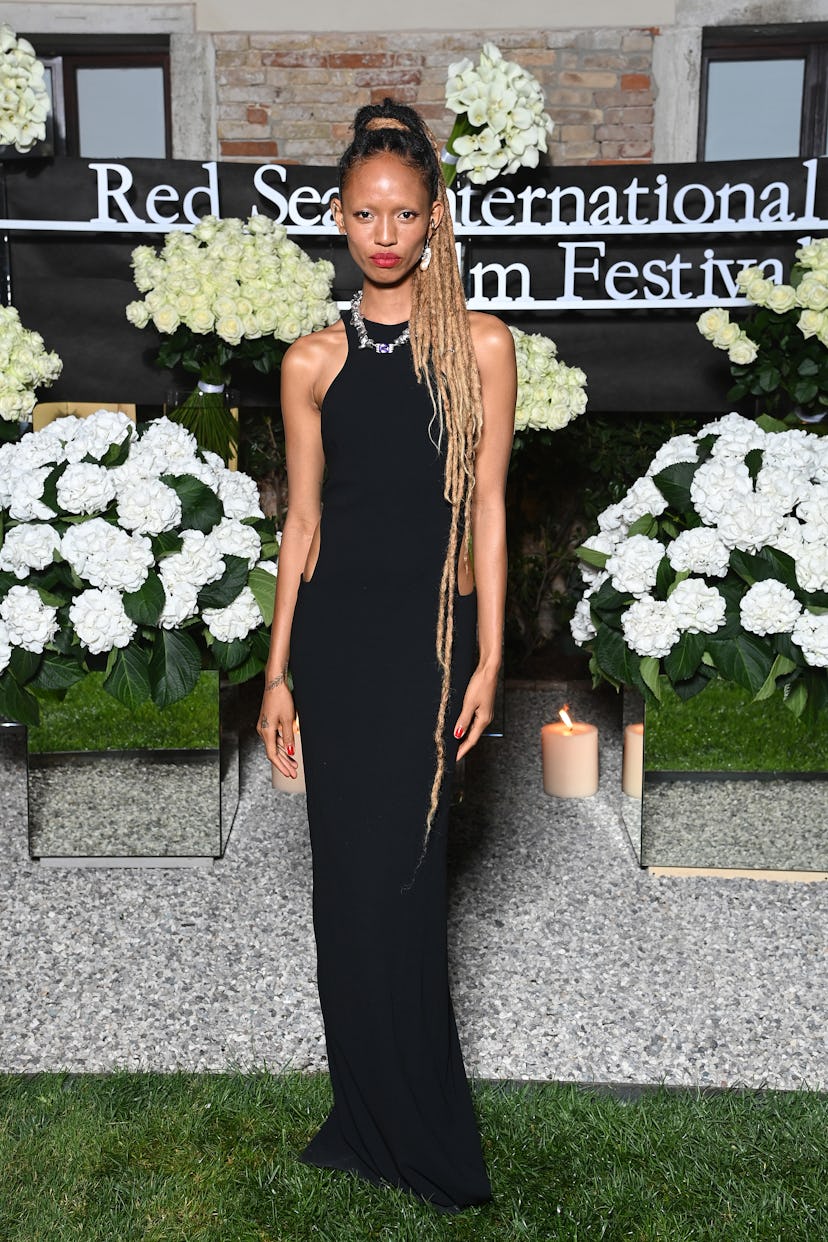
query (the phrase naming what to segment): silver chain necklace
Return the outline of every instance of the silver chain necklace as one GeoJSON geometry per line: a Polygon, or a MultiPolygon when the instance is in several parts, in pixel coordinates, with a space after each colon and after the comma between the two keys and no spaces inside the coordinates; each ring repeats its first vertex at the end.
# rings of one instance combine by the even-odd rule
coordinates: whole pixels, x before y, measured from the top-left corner
{"type": "Polygon", "coordinates": [[[379,354],[392,354],[397,347],[406,343],[410,337],[410,331],[408,325],[392,342],[376,342],[369,337],[364,321],[360,312],[360,307],[363,295],[363,290],[359,290],[354,296],[351,302],[351,322],[356,332],[360,350],[369,347],[379,354]]]}

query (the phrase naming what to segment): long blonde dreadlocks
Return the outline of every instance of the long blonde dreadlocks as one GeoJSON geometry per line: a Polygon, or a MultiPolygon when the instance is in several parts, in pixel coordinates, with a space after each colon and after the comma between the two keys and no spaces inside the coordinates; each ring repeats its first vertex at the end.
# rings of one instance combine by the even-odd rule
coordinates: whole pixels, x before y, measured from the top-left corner
{"type": "Polygon", "coordinates": [[[451,507],[450,532],[442,570],[436,630],[436,655],[442,673],[441,692],[434,733],[436,763],[426,821],[424,849],[438,808],[445,772],[445,734],[454,638],[454,608],[459,552],[468,557],[475,456],[482,426],[482,392],[455,250],[455,238],[437,142],[423,120],[413,109],[387,98],[381,104],[362,107],[354,117],[354,140],[340,159],[340,190],[352,167],[378,153],[391,153],[421,171],[433,200],[443,204],[443,219],[431,238],[432,260],[426,272],[417,268],[413,281],[410,329],[413,363],[418,379],[428,387],[438,431],[437,447],[445,441],[444,495],[451,507]]]}

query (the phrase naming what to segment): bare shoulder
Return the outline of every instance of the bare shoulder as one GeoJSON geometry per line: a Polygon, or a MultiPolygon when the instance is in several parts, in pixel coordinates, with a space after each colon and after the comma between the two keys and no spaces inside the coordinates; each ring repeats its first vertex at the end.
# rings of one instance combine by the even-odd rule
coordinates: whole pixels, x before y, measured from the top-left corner
{"type": "Polygon", "coordinates": [[[347,339],[344,326],[341,320],[332,325],[299,338],[286,351],[281,365],[283,392],[302,390],[317,407],[321,405],[321,399],[332,378],[342,366],[347,350],[347,339]]]}
{"type": "Polygon", "coordinates": [[[503,364],[514,358],[514,343],[512,335],[507,325],[495,315],[482,312],[469,311],[469,322],[472,340],[479,366],[483,367],[488,363],[503,364]]]}
{"type": "Polygon", "coordinates": [[[298,375],[323,369],[327,361],[341,351],[345,341],[345,331],[341,319],[334,324],[301,337],[294,341],[286,351],[281,366],[298,375]]]}

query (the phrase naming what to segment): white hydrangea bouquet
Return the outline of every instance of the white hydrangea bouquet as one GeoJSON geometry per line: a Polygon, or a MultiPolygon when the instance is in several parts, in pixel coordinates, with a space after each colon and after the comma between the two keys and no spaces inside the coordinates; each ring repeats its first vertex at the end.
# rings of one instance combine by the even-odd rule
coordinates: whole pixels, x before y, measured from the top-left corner
{"type": "Polygon", "coordinates": [[[188,695],[203,668],[225,669],[233,681],[244,681],[265,667],[272,618],[278,537],[261,512],[255,480],[227,468],[218,456],[200,450],[194,437],[180,425],[162,418],[137,431],[126,415],[101,410],[87,418],[63,417],[0,448],[0,713],[26,724],[38,723],[38,702],[31,690],[64,692],[91,671],[105,671],[104,688],[131,709],[150,699],[162,708],[188,695]]]}
{"type": "Polygon", "coordinates": [[[515,344],[518,379],[518,390],[515,421],[515,433],[530,431],[557,431],[586,410],[586,375],[580,368],[567,366],[558,356],[556,343],[545,335],[537,333],[529,334],[511,326],[511,331],[515,344]]]}
{"type": "Polygon", "coordinates": [[[699,330],[714,346],[727,352],[735,382],[727,396],[737,400],[751,394],[761,400],[765,412],[778,416],[790,414],[808,421],[826,414],[828,404],[828,237],[796,249],[790,284],[778,284],[765,277],[761,268],[754,266],[743,269],[737,275],[738,288],[756,309],[743,327],[731,320],[728,310],[718,307],[705,311],[696,322],[699,330]]]}
{"type": "Polygon", "coordinates": [[[779,690],[793,713],[812,723],[828,702],[828,438],[762,418],[758,423],[731,413],[691,434],[673,437],[657,452],[644,477],[637,480],[622,499],[598,516],[599,531],[579,548],[586,590],[570,625],[577,644],[591,647],[593,676],[637,688],[650,704],[659,701],[668,682],[684,700],[703,690],[712,678],[734,682],[760,701],[779,690]]]}
{"type": "Polygon", "coordinates": [[[169,232],[160,253],[145,245],[133,250],[132,264],[136,286],[145,296],[126,307],[127,319],[140,329],[151,323],[165,338],[156,358],[161,367],[181,367],[199,377],[196,391],[169,416],[194,432],[200,445],[226,458],[238,439],[238,425],[225,406],[224,392],[233,362],[245,363],[266,374],[278,368],[287,346],[299,337],[336,321],[340,315],[330,293],[335,268],[326,260],[313,261],[288,237],[285,228],[266,216],[255,214],[248,219],[205,217],[190,231],[169,232]]]}
{"type": "Polygon", "coordinates": [[[17,310],[13,306],[0,307],[0,418],[9,422],[24,419],[30,415],[37,400],[36,388],[52,384],[62,372],[62,361],[56,353],[46,351],[42,335],[23,327],[17,310]]]}
{"type": "Polygon", "coordinates": [[[553,122],[544,109],[544,95],[538,80],[515,62],[505,60],[496,44],[485,42],[477,65],[467,58],[449,66],[445,91],[446,105],[457,117],[442,156],[446,184],[451,185],[457,173],[464,173],[472,183],[485,184],[500,175],[514,173],[521,167],[537,167],[540,152],[547,151],[547,136],[552,132],[553,122]]]}
{"type": "Polygon", "coordinates": [[[0,146],[14,147],[17,152],[25,154],[46,137],[46,122],[50,109],[50,100],[45,84],[45,72],[43,64],[37,58],[33,47],[25,38],[19,37],[6,23],[0,25],[0,146]]]}

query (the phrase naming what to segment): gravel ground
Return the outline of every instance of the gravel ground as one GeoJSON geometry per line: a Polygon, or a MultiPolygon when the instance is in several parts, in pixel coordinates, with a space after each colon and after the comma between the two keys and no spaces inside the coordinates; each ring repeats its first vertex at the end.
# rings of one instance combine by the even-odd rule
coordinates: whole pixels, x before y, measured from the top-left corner
{"type": "MultiPolygon", "coordinates": [[[[706,877],[656,877],[638,867],[620,817],[620,725],[613,704],[578,687],[537,689],[515,686],[506,691],[506,737],[485,739],[470,759],[452,834],[450,940],[453,997],[468,1071],[482,1078],[826,1088],[828,977],[828,884],[706,877]],[[601,729],[602,778],[598,795],[566,802],[545,796],[541,787],[538,731],[564,698],[601,729]]],[[[325,1068],[324,1044],[315,986],[310,900],[310,861],[303,796],[272,792],[268,766],[253,737],[244,742],[241,807],[224,859],[207,868],[49,868],[27,860],[24,769],[7,737],[1,769],[0,897],[3,937],[0,989],[3,1017],[0,1069],[14,1071],[266,1067],[325,1068]]]]}

